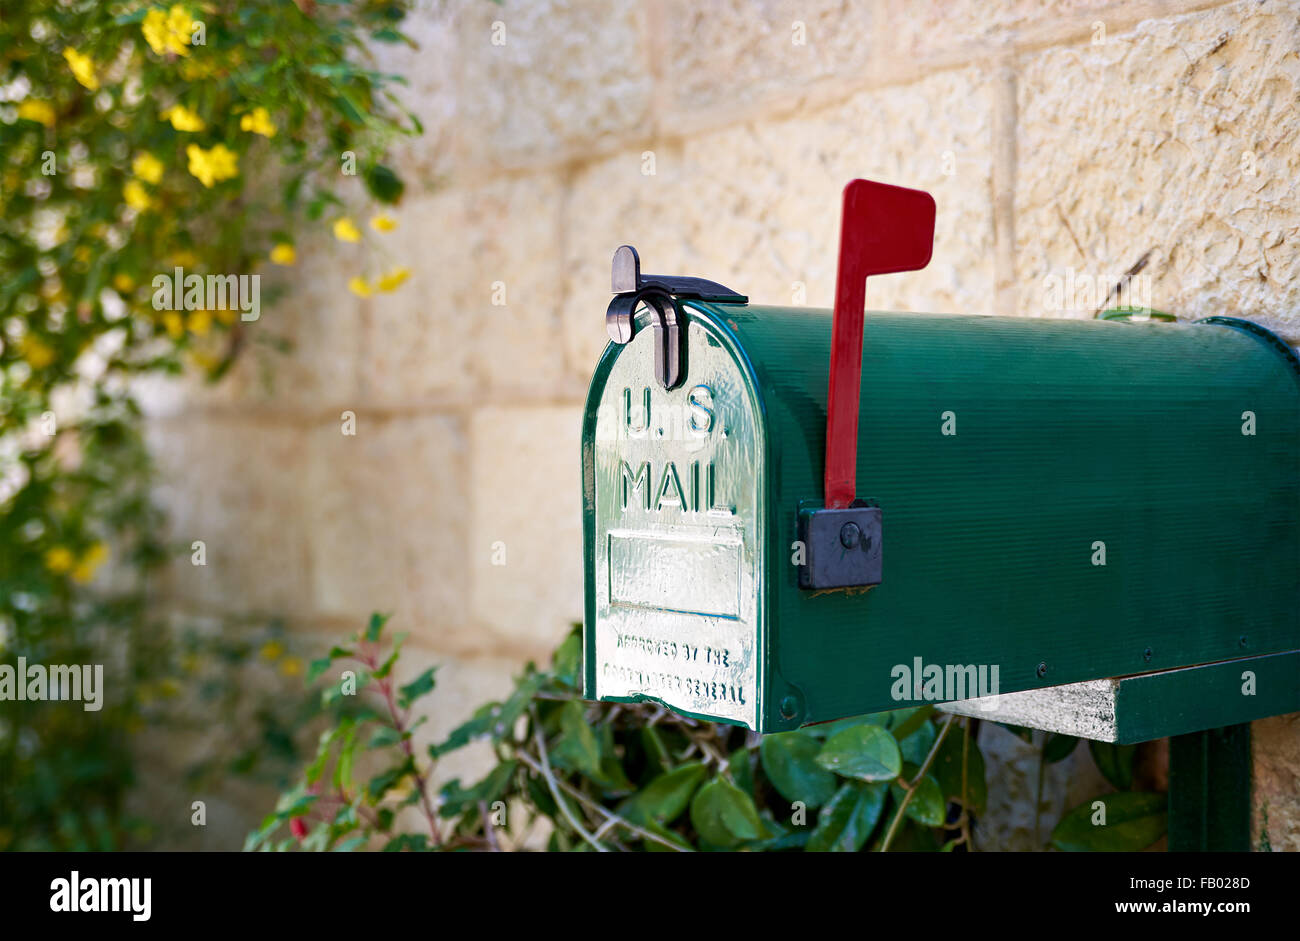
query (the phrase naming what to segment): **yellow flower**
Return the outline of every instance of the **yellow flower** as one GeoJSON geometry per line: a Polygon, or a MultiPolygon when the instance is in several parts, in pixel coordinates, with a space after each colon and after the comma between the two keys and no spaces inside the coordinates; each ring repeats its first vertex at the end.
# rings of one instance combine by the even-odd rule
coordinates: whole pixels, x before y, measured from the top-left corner
{"type": "Polygon", "coordinates": [[[236,312],[229,308],[221,308],[216,311],[217,320],[224,325],[229,326],[235,322],[236,316],[236,312]]]}
{"type": "Polygon", "coordinates": [[[174,311],[165,311],[162,318],[164,326],[170,336],[174,339],[180,339],[184,334],[184,322],[180,314],[174,311]]]}
{"type": "Polygon", "coordinates": [[[333,234],[338,240],[353,243],[359,242],[361,236],[359,231],[353,221],[347,217],[343,217],[335,221],[333,228],[333,234]]]}
{"type": "Polygon", "coordinates": [[[147,151],[138,155],[132,163],[132,171],[134,175],[151,184],[159,184],[165,169],[164,164],[147,151]]]}
{"type": "Polygon", "coordinates": [[[347,285],[350,291],[359,297],[364,298],[371,296],[372,291],[365,279],[355,276],[348,280],[347,285]]]}
{"type": "Polygon", "coordinates": [[[205,187],[211,188],[215,183],[238,176],[238,155],[221,144],[217,144],[207,151],[196,145],[192,144],[186,148],[189,172],[202,182],[205,187]]]}
{"type": "Polygon", "coordinates": [[[175,130],[185,132],[198,132],[204,130],[205,124],[201,117],[195,112],[187,108],[183,105],[177,104],[163,111],[159,117],[170,121],[175,130]]]}
{"type": "Polygon", "coordinates": [[[55,350],[34,334],[28,334],[23,337],[20,346],[21,354],[28,364],[35,370],[40,370],[51,364],[55,358],[55,350]]]}
{"type": "Polygon", "coordinates": [[[279,667],[280,673],[287,677],[295,677],[301,674],[303,665],[301,658],[291,656],[285,658],[281,663],[279,667]]]}
{"type": "Polygon", "coordinates": [[[20,103],[18,110],[18,117],[40,123],[48,127],[53,127],[56,115],[52,106],[46,101],[34,99],[27,99],[20,103]]]}
{"type": "Polygon", "coordinates": [[[152,9],[146,15],[142,24],[142,34],[155,53],[162,55],[170,52],[188,57],[190,43],[194,22],[185,8],[179,5],[173,5],[165,15],[160,9],[152,9]]]}
{"type": "Polygon", "coordinates": [[[205,336],[210,331],[212,323],[212,314],[204,309],[191,312],[187,320],[187,329],[192,333],[198,336],[205,336]]]}
{"type": "Polygon", "coordinates": [[[92,581],[97,570],[107,558],[109,553],[107,547],[102,543],[97,542],[87,550],[72,572],[73,579],[79,583],[85,584],[92,581]]]}
{"type": "Polygon", "coordinates": [[[399,266],[387,274],[379,278],[376,284],[376,286],[380,292],[390,292],[396,289],[408,279],[411,273],[409,268],[399,266]]]}
{"type": "Polygon", "coordinates": [[[296,252],[293,245],[286,243],[278,243],[272,249],[269,254],[269,258],[274,264],[286,266],[292,266],[296,261],[296,252]]]}
{"type": "Polygon", "coordinates": [[[160,695],[165,698],[173,698],[181,693],[181,687],[177,680],[171,677],[167,677],[158,682],[158,688],[160,695]]]}
{"type": "Polygon", "coordinates": [[[281,657],[284,652],[284,647],[277,641],[272,640],[265,643],[260,650],[260,655],[263,659],[273,662],[281,657]]]}
{"type": "Polygon", "coordinates": [[[398,223],[393,217],[386,213],[382,213],[370,219],[370,225],[375,231],[382,232],[390,232],[394,230],[398,227],[398,223]]]}
{"type": "Polygon", "coordinates": [[[182,249],[173,253],[171,260],[172,265],[187,268],[198,266],[198,258],[190,249],[182,249]]]}
{"type": "Polygon", "coordinates": [[[124,273],[117,273],[113,279],[113,287],[120,293],[128,293],[134,290],[135,282],[132,277],[124,273]]]}
{"type": "Polygon", "coordinates": [[[137,211],[144,212],[153,208],[154,203],[144,186],[137,180],[128,180],[123,189],[123,196],[129,206],[137,211]]]}
{"type": "Polygon", "coordinates": [[[71,570],[75,564],[75,557],[71,550],[63,546],[55,546],[46,551],[44,558],[46,568],[55,575],[62,575],[71,570]]]}
{"type": "Polygon", "coordinates": [[[66,47],[63,53],[65,59],[68,63],[77,81],[91,92],[99,89],[99,82],[96,76],[92,59],[87,55],[82,54],[70,47],[66,47]]]}
{"type": "Polygon", "coordinates": [[[259,106],[250,113],[243,115],[240,122],[240,130],[249,131],[270,138],[276,134],[277,129],[275,124],[271,121],[266,108],[259,106]]]}

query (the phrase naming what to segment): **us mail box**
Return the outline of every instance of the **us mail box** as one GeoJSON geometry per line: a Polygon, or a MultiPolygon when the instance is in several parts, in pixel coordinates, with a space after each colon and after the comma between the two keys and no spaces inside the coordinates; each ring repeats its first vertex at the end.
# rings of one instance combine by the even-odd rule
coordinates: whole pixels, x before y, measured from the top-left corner
{"type": "Polygon", "coordinates": [[[851,197],[897,212],[886,189],[847,193],[837,306],[857,302],[857,353],[853,349],[853,312],[753,305],[729,288],[699,278],[644,276],[634,249],[618,249],[608,326],[611,338],[591,381],[581,440],[585,567],[585,694],[593,700],[658,702],[682,713],[771,732],[868,712],[1097,680],[1267,659],[1268,690],[1246,705],[1219,681],[1220,710],[1194,678],[1164,686],[1195,705],[1201,729],[1300,707],[1300,361],[1288,345],[1252,322],[1223,315],[1188,324],[861,312],[862,279],[868,274],[924,265],[930,250],[873,264],[844,254],[890,254],[890,243],[914,238],[896,226],[874,238],[850,240],[851,197]],[[833,375],[836,355],[849,377],[833,375]]]}

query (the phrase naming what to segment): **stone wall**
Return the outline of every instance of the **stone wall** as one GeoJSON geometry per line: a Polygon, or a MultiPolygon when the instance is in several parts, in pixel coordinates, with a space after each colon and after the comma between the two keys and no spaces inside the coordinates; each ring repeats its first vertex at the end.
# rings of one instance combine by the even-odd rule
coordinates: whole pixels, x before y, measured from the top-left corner
{"type": "MultiPolygon", "coordinates": [[[[1100,281],[1142,267],[1154,307],[1186,316],[1246,315],[1300,340],[1300,7],[1293,3],[1150,0],[877,0],[468,0],[420,5],[409,26],[421,48],[380,47],[381,68],[410,76],[404,97],[429,130],[400,148],[399,166],[409,183],[396,232],[347,246],[324,239],[301,245],[288,300],[267,310],[258,329],[294,341],[290,355],[257,350],[216,390],[153,395],[151,432],[178,541],[206,540],[208,566],[178,565],[167,585],[168,602],[186,613],[285,613],[307,652],[355,628],[374,609],[395,612],[394,629],[410,630],[412,657],[443,663],[431,727],[444,732],[480,700],[501,693],[524,660],[544,657],[581,612],[579,426],[585,384],[603,346],[611,251],[635,243],[649,271],[701,275],[741,289],[758,303],[831,304],[841,187],[859,175],[930,190],[939,205],[933,262],[925,271],[872,280],[870,307],[1056,317],[1072,311],[1044,308],[1044,278],[1071,270],[1100,281]],[[397,263],[414,275],[398,292],[360,300],[343,287],[347,275],[397,263]],[[356,414],[356,436],[341,434],[343,412],[356,414]]],[[[1300,731],[1293,717],[1256,723],[1257,783],[1273,849],[1300,849],[1300,731]]],[[[988,830],[1002,846],[1027,846],[1035,770],[1008,754],[988,830]]],[[[1078,791],[1078,762],[1053,767],[1049,794],[1078,791]]],[[[1103,297],[1067,306],[1088,317],[1103,297]]]]}

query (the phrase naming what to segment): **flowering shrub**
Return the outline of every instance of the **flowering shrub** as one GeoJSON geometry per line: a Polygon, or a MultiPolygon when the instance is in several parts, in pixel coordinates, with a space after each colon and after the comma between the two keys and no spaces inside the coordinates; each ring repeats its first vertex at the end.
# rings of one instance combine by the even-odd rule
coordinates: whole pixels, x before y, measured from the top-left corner
{"type": "MultiPolygon", "coordinates": [[[[295,230],[329,226],[349,242],[363,237],[342,207],[345,186],[375,205],[374,238],[396,223],[377,208],[398,202],[403,184],[382,159],[393,136],[420,131],[386,88],[396,78],[367,67],[369,43],[400,42],[404,4],[387,0],[325,3],[254,0],[173,3],[9,0],[0,16],[0,562],[0,653],[5,661],[103,664],[109,691],[102,712],[85,712],[74,703],[18,702],[0,695],[0,848],[113,848],[143,834],[125,815],[125,797],[134,779],[130,737],[156,715],[155,704],[180,689],[207,689],[181,661],[205,652],[223,663],[237,663],[264,643],[199,643],[176,649],[146,604],[149,570],[172,550],[158,542],[158,515],[149,502],[149,472],[130,380],[137,375],[192,368],[219,377],[238,354],[258,310],[248,303],[247,284],[263,266],[296,263],[295,230]]],[[[406,277],[402,268],[352,286],[391,291],[406,277]]]]}

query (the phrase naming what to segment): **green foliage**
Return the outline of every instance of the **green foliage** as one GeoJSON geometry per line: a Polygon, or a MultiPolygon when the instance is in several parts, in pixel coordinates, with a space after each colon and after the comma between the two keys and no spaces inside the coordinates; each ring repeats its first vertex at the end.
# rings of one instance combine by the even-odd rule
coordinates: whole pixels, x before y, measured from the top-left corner
{"type": "MultiPolygon", "coordinates": [[[[1089,750],[1096,766],[1116,792],[1100,795],[1073,808],[1064,815],[1051,834],[1051,846],[1066,851],[1137,851],[1150,846],[1167,833],[1167,795],[1161,792],[1134,791],[1134,759],[1136,747],[1089,741],[1089,750]]],[[[1044,759],[1053,748],[1053,737],[1048,739],[1044,748],[1044,759]]]]}
{"type": "Polygon", "coordinates": [[[969,847],[974,808],[986,800],[982,757],[964,719],[937,718],[932,707],[862,717],[763,738],[738,727],[690,719],[653,704],[595,704],[580,698],[581,635],[577,628],[556,651],[550,671],[528,665],[508,698],[485,704],[444,738],[422,749],[411,745],[410,725],[415,703],[403,704],[396,691],[414,686],[422,697],[430,691],[434,671],[426,670],[404,688],[391,677],[402,668],[379,620],[312,666],[322,702],[335,719],[322,735],[316,758],[247,842],[249,849],[501,849],[543,845],[551,850],[742,851],[857,851],[863,849],[969,847]],[[472,785],[454,778],[432,793],[437,763],[471,745],[490,748],[496,764],[472,785]],[[356,774],[356,742],[371,742],[369,776],[356,774]],[[416,807],[419,834],[398,826],[398,811],[416,807]],[[358,675],[355,695],[339,694],[345,667],[358,675]]]}
{"type": "MultiPolygon", "coordinates": [[[[686,718],[655,704],[585,703],[580,694],[581,629],[576,627],[556,651],[549,672],[528,664],[507,699],[486,703],[445,737],[423,749],[410,746],[410,708],[395,705],[393,679],[376,679],[382,664],[395,664],[394,648],[381,637],[385,619],[376,617],[362,635],[318,661],[312,674],[328,681],[319,694],[336,719],[323,735],[317,758],[246,843],[253,849],[495,850],[528,847],[578,851],[972,851],[976,818],[986,812],[989,792],[984,759],[971,728],[975,720],[939,714],[930,706],[860,716],[780,734],[758,736],[741,728],[686,718]],[[496,762],[484,777],[469,786],[455,778],[432,793],[437,762],[472,745],[489,748],[496,762]],[[351,742],[366,739],[380,752],[367,786],[352,779],[351,742]],[[424,823],[415,834],[397,827],[399,809],[417,805],[424,823]],[[342,666],[358,670],[357,696],[337,696],[342,666]],[[331,760],[345,766],[331,778],[323,774],[331,760]]],[[[1090,802],[1066,815],[1052,836],[1058,849],[1140,849],[1163,834],[1163,796],[1130,792],[1105,795],[1106,826],[1094,825],[1090,802]]],[[[1039,735],[1042,765],[1065,759],[1078,743],[1068,737],[1039,735]]],[[[1093,750],[1103,768],[1125,767],[1131,783],[1132,749],[1096,744],[1093,750]]],[[[426,669],[416,684],[424,696],[434,673],[426,669]]]]}
{"type": "MultiPolygon", "coordinates": [[[[159,538],[161,518],[150,502],[150,469],[131,380],[193,366],[215,378],[225,371],[250,337],[237,309],[156,310],[152,280],[180,266],[189,274],[243,275],[293,261],[294,227],[337,206],[345,184],[387,203],[401,197],[402,185],[382,161],[393,136],[419,129],[393,105],[386,77],[366,67],[366,40],[399,41],[402,3],[291,3],[278,0],[171,4],[8,1],[0,18],[0,314],[0,654],[5,662],[104,665],[104,709],[85,712],[78,703],[0,701],[0,849],[112,849],[149,840],[162,824],[132,819],[125,810],[141,733],[162,726],[176,731],[226,719],[235,731],[192,772],[192,782],[227,773],[276,775],[274,761],[296,759],[291,733],[303,720],[296,703],[235,696],[253,669],[297,675],[294,657],[256,657],[279,634],[276,625],[225,625],[219,638],[167,624],[146,604],[156,566],[191,547],[167,546],[159,538]],[[341,165],[350,153],[362,180],[348,184],[341,165]]],[[[402,695],[417,697],[429,677],[402,695]]]]}
{"type": "Polygon", "coordinates": [[[1119,791],[1080,805],[1067,813],[1053,831],[1051,844],[1058,849],[1072,851],[1137,851],[1149,846],[1165,834],[1167,827],[1167,798],[1161,793],[1119,791]]]}

